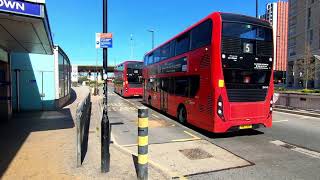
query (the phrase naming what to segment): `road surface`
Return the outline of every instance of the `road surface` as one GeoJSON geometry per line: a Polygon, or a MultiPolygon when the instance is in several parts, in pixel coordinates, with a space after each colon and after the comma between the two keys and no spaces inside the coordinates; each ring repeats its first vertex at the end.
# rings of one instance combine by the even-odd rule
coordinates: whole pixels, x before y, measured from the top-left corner
{"type": "MultiPolygon", "coordinates": [[[[189,140],[196,143],[193,138],[197,138],[205,140],[251,163],[251,165],[238,166],[220,170],[206,171],[192,174],[182,174],[188,179],[273,179],[301,179],[320,180],[320,118],[315,118],[278,112],[274,112],[273,124],[273,128],[269,129],[248,130],[220,135],[209,133],[188,125],[184,126],[176,122],[172,117],[168,117],[155,110],[151,110],[150,118],[154,120],[151,126],[158,127],[164,127],[152,131],[149,136],[150,142],[157,144],[165,143],[182,140],[189,140]],[[181,132],[188,131],[192,136],[181,132]]],[[[128,126],[126,121],[137,123],[133,121],[137,117],[136,107],[142,106],[141,99],[137,98],[124,99],[113,93],[110,88],[109,97],[109,101],[110,121],[113,122],[112,129],[113,133],[117,138],[117,143],[125,147],[131,147],[135,145],[136,139],[135,126],[128,126]]],[[[216,163],[211,166],[218,166],[216,163]]]]}

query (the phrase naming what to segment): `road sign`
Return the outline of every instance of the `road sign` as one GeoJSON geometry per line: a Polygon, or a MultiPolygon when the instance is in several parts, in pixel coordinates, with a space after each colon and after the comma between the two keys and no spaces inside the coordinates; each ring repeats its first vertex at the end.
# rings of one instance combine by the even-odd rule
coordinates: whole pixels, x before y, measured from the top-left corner
{"type": "Polygon", "coordinates": [[[112,33],[96,33],[96,46],[97,50],[99,48],[112,48],[113,43],[112,38],[112,33]]]}

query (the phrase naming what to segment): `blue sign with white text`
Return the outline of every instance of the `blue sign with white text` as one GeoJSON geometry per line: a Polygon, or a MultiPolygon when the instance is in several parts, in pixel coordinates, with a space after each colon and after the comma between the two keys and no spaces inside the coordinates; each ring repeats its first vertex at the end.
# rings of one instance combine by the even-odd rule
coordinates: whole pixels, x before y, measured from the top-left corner
{"type": "Polygon", "coordinates": [[[13,0],[0,0],[0,11],[3,11],[8,12],[21,14],[40,17],[41,15],[41,5],[39,4],[32,3],[23,1],[13,0]]]}
{"type": "Polygon", "coordinates": [[[102,38],[100,40],[100,48],[112,48],[112,43],[113,45],[112,41],[113,43],[112,38],[104,38],[106,39],[102,38]]]}

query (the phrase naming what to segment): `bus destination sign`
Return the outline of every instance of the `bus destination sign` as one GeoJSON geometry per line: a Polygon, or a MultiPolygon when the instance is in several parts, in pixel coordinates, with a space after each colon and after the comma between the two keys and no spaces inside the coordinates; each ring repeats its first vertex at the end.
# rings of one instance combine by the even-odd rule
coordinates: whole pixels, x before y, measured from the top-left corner
{"type": "Polygon", "coordinates": [[[165,63],[161,65],[160,66],[160,73],[164,73],[164,74],[168,73],[185,72],[187,71],[187,59],[188,58],[184,57],[182,58],[181,58],[177,60],[170,62],[165,63]]]}

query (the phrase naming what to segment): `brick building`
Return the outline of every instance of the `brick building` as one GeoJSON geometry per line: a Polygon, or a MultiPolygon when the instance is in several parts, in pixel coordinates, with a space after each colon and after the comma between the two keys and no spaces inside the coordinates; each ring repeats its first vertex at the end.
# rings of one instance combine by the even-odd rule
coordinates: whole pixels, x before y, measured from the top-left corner
{"type": "Polygon", "coordinates": [[[274,76],[275,82],[284,82],[286,73],[287,66],[288,52],[287,54],[288,48],[288,2],[284,1],[280,1],[278,2],[272,3],[268,3],[266,7],[266,13],[259,18],[264,19],[268,21],[272,24],[274,32],[274,68],[275,72],[274,76]]]}

